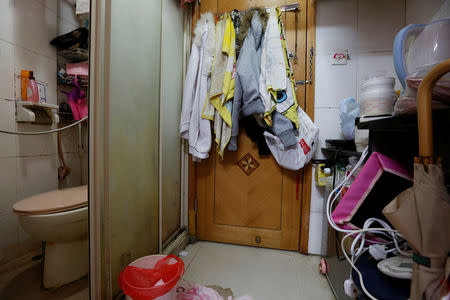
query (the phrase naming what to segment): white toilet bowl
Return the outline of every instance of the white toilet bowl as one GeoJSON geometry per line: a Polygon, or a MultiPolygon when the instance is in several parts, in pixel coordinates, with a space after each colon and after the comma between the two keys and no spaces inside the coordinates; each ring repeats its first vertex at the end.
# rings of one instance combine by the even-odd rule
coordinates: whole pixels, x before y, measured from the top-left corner
{"type": "Polygon", "coordinates": [[[44,261],[44,268],[43,285],[47,288],[56,288],[81,278],[87,274],[89,269],[88,226],[87,186],[72,188],[48,192],[27,198],[16,203],[13,208],[18,217],[22,228],[33,238],[46,242],[44,261]]]}

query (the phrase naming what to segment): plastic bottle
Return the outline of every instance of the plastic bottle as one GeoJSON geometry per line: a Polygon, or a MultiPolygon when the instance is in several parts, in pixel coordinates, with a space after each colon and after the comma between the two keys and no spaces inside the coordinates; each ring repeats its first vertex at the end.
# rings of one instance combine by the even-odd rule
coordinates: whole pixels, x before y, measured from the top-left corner
{"type": "Polygon", "coordinates": [[[37,84],[34,77],[33,72],[34,71],[30,71],[29,76],[29,78],[27,84],[27,101],[35,102],[39,102],[39,97],[37,84]]]}
{"type": "Polygon", "coordinates": [[[30,71],[26,70],[21,70],[21,100],[23,101],[27,101],[27,89],[29,77],[30,71]]]}

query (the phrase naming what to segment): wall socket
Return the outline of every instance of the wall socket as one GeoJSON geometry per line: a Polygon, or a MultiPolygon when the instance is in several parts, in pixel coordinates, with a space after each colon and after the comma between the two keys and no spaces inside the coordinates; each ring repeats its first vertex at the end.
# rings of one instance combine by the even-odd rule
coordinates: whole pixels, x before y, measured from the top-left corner
{"type": "Polygon", "coordinates": [[[350,60],[349,50],[331,50],[329,58],[330,62],[330,64],[335,65],[346,65],[348,60],[350,60]]]}

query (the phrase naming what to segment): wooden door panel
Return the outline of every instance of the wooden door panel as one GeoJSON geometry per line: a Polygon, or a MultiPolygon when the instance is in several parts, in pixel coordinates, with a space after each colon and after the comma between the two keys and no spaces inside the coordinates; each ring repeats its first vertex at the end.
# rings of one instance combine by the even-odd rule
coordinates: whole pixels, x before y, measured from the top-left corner
{"type": "Polygon", "coordinates": [[[216,224],[253,227],[257,228],[276,229],[281,229],[281,206],[283,175],[282,169],[278,165],[271,155],[263,157],[259,156],[256,144],[249,139],[246,134],[240,134],[238,141],[238,151],[234,152],[226,152],[222,162],[220,156],[216,155],[214,164],[215,168],[214,220],[216,224]]]}
{"type": "Polygon", "coordinates": [[[223,162],[217,154],[212,154],[210,158],[196,165],[197,171],[197,197],[198,201],[197,222],[197,237],[202,240],[207,240],[264,247],[291,250],[299,250],[299,240],[302,181],[303,171],[291,171],[280,168],[272,156],[259,157],[256,145],[248,138],[245,132],[241,132],[238,141],[238,152],[225,152],[223,162]],[[248,176],[238,164],[249,153],[259,166],[248,176]]]}

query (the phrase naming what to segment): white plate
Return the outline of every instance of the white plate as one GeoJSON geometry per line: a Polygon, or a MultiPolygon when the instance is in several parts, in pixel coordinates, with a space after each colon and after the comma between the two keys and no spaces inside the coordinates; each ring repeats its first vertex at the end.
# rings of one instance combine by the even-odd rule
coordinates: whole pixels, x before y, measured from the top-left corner
{"type": "Polygon", "coordinates": [[[381,261],[377,264],[378,269],[383,273],[391,277],[402,279],[412,279],[412,270],[413,262],[412,258],[407,257],[403,256],[393,256],[395,257],[388,258],[381,261]]]}

